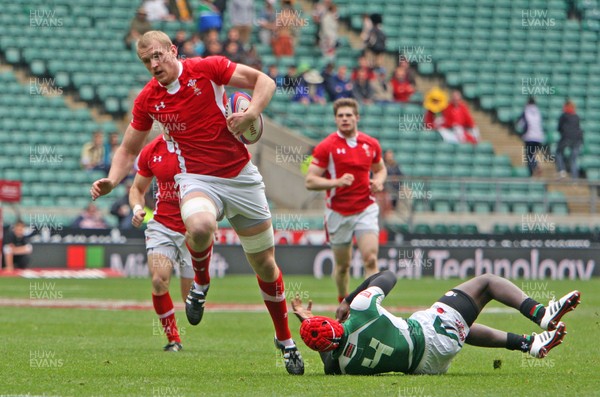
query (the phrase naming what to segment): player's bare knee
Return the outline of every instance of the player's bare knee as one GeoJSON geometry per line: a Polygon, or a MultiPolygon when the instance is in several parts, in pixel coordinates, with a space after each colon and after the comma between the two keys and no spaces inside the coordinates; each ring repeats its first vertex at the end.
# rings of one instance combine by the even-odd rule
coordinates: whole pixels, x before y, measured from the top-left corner
{"type": "Polygon", "coordinates": [[[212,238],[217,229],[216,220],[212,219],[209,217],[196,217],[189,219],[186,223],[187,232],[192,241],[197,242],[212,238]]]}
{"type": "Polygon", "coordinates": [[[168,292],[169,283],[169,279],[166,275],[156,273],[152,277],[152,282],[153,292],[156,294],[161,295],[167,292],[168,292]]]}
{"type": "Polygon", "coordinates": [[[363,260],[364,266],[366,271],[371,272],[375,272],[377,269],[377,255],[374,253],[368,253],[367,255],[363,256],[363,260]]]}
{"type": "Polygon", "coordinates": [[[335,264],[336,272],[340,273],[344,273],[349,271],[350,267],[350,263],[348,262],[336,262],[335,264]]]}

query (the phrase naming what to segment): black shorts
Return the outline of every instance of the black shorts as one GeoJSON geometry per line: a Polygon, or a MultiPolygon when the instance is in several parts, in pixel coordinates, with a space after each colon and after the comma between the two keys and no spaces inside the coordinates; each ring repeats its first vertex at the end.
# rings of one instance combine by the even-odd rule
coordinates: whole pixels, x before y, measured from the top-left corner
{"type": "Polygon", "coordinates": [[[469,327],[474,323],[480,311],[480,310],[474,301],[471,296],[460,290],[456,289],[453,289],[437,300],[447,305],[459,312],[469,327]]]}

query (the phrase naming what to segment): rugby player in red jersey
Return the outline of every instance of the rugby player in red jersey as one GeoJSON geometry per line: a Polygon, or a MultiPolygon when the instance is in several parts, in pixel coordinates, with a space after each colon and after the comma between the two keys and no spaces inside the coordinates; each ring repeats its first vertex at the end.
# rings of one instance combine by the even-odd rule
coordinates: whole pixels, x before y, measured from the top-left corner
{"type": "MultiPolygon", "coordinates": [[[[157,191],[155,195],[156,201],[153,219],[148,222],[145,237],[149,269],[152,279],[152,302],[168,340],[164,350],[176,352],[182,349],[181,341],[175,317],[174,305],[169,292],[169,285],[174,266],[181,275],[181,291],[184,302],[195,276],[190,254],[185,243],[185,226],[180,215],[179,194],[175,186],[174,176],[179,172],[177,156],[169,136],[165,134],[157,137],[142,149],[137,161],[137,173],[129,193],[129,201],[133,213],[132,224],[139,228],[143,223],[146,214],[144,197],[155,176],[157,191]]],[[[208,288],[210,281],[208,265],[198,273],[200,283],[208,288]]]]}
{"type": "Polygon", "coordinates": [[[373,194],[382,191],[387,174],[382,158],[379,141],[356,129],[359,120],[358,103],[353,99],[343,98],[335,101],[333,105],[335,120],[338,130],[329,135],[314,149],[312,162],[308,169],[304,185],[310,190],[326,190],[325,228],[334,254],[335,268],[335,277],[338,293],[338,302],[348,295],[350,264],[352,253],[352,239],[354,234],[365,268],[365,276],[369,277],[377,272],[378,236],[379,231],[378,224],[379,208],[373,194]]]}
{"type": "MultiPolygon", "coordinates": [[[[257,276],[259,287],[275,328],[275,345],[282,351],[288,374],[304,374],[304,362],[290,334],[282,274],[275,261],[273,228],[262,177],[250,160],[250,153],[237,137],[258,117],[268,104],[275,90],[275,83],[269,76],[257,70],[219,56],[178,60],[176,47],[164,32],[151,31],[144,34],[138,42],[137,55],[153,77],[136,98],[133,109],[133,119],[126,132],[121,145],[114,156],[108,177],[94,182],[91,189],[92,199],[108,194],[129,172],[149,133],[153,122],[157,121],[167,130],[173,142],[180,173],[175,176],[181,197],[180,210],[187,231],[186,240],[194,268],[201,269],[209,263],[218,220],[226,216],[236,231],[247,258],[257,276]],[[253,90],[251,103],[246,111],[225,117],[225,85],[241,89],[253,90]]],[[[191,324],[198,324],[202,318],[207,291],[195,280],[186,300],[186,315],[191,324]]]]}

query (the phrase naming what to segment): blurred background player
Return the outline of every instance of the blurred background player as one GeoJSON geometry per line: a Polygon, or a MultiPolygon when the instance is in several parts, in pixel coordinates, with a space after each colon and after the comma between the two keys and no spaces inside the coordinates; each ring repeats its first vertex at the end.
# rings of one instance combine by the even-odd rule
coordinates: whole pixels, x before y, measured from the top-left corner
{"type": "Polygon", "coordinates": [[[201,285],[206,294],[210,284],[210,280],[208,263],[201,269],[193,269],[190,254],[185,243],[185,226],[180,215],[178,191],[175,187],[174,175],[179,172],[174,144],[165,133],[157,137],[142,150],[137,161],[138,170],[129,193],[129,202],[134,215],[131,222],[137,228],[142,226],[146,213],[144,209],[145,203],[144,197],[154,177],[156,177],[158,189],[153,219],[149,221],[145,230],[148,265],[152,280],[152,300],[155,311],[159,318],[168,341],[163,350],[176,352],[182,349],[181,341],[176,321],[174,306],[169,291],[169,286],[173,268],[179,267],[181,278],[181,294],[184,302],[193,282],[195,272],[196,276],[195,281],[201,285]]]}
{"type": "MultiPolygon", "coordinates": [[[[261,175],[251,161],[249,152],[237,137],[258,117],[268,104],[275,90],[275,82],[266,74],[244,65],[235,63],[222,56],[178,60],[176,48],[164,32],[152,31],[143,35],[138,43],[138,57],[153,77],[134,101],[133,119],[114,158],[108,177],[94,182],[90,191],[93,199],[108,194],[129,172],[156,119],[169,133],[178,154],[179,173],[175,179],[180,188],[181,214],[187,230],[186,240],[194,268],[202,268],[204,262],[209,263],[218,220],[226,216],[238,235],[247,258],[256,274],[265,304],[272,318],[276,333],[275,344],[282,351],[287,371],[291,374],[304,374],[304,362],[290,334],[282,274],[274,259],[274,236],[269,208],[261,175]],[[237,88],[253,90],[253,97],[247,111],[225,117],[225,84],[237,88]]],[[[195,282],[186,300],[186,316],[193,326],[201,321],[205,300],[205,291],[195,282]]]]}
{"type": "Polygon", "coordinates": [[[566,333],[566,327],[560,320],[564,314],[574,309],[580,302],[580,291],[572,291],[557,301],[553,300],[545,307],[528,296],[509,280],[490,274],[485,274],[469,280],[449,291],[428,309],[416,312],[406,320],[393,315],[381,306],[382,301],[395,285],[397,276],[390,271],[384,271],[367,279],[341,303],[336,312],[336,319],[320,316],[314,316],[311,312],[311,302],[304,309],[298,296],[292,302],[293,311],[302,322],[300,332],[304,341],[311,349],[319,351],[327,374],[369,375],[388,372],[401,372],[409,374],[445,374],[453,359],[465,343],[481,347],[519,350],[536,358],[544,358],[552,348],[561,343],[566,333]],[[516,309],[546,331],[540,334],[520,335],[491,328],[474,322],[483,308],[492,299],[516,309]]]}
{"type": "Polygon", "coordinates": [[[17,220],[7,234],[4,243],[3,251],[6,271],[11,272],[17,269],[26,269],[30,262],[33,249],[25,232],[26,230],[26,224],[21,220],[17,220]]]}
{"type": "Polygon", "coordinates": [[[305,180],[306,188],[310,190],[326,190],[325,229],[334,254],[335,268],[335,278],[339,302],[348,294],[353,235],[355,235],[357,243],[364,265],[366,278],[377,272],[378,237],[379,231],[378,221],[379,209],[373,193],[382,192],[387,174],[382,158],[381,148],[378,141],[357,129],[359,118],[358,104],[354,99],[344,98],[335,101],[333,105],[335,120],[338,130],[330,135],[317,145],[313,153],[313,161],[309,167],[305,180]]]}

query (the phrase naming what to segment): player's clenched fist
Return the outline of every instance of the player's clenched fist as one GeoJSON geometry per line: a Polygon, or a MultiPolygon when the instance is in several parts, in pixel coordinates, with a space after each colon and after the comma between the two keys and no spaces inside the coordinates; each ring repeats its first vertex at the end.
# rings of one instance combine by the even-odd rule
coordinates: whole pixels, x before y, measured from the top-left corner
{"type": "Polygon", "coordinates": [[[354,175],[349,173],[345,173],[341,178],[338,178],[338,185],[339,187],[350,186],[354,181],[354,175]]]}
{"type": "Polygon", "coordinates": [[[132,224],[134,227],[139,228],[143,223],[146,213],[144,210],[136,206],[133,211],[132,224]]]}
{"type": "Polygon", "coordinates": [[[94,182],[91,187],[90,192],[92,200],[96,200],[98,197],[106,195],[110,193],[114,189],[114,184],[107,178],[103,178],[94,182]]]}

